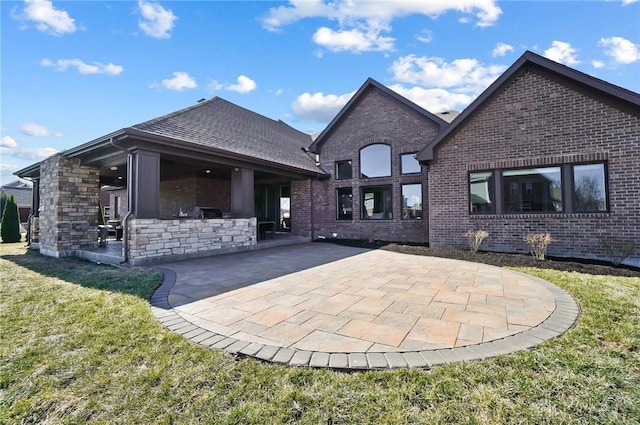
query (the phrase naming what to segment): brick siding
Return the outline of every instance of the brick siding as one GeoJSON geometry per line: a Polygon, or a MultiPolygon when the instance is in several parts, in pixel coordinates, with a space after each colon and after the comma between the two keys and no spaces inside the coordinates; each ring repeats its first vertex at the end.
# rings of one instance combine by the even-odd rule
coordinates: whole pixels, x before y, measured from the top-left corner
{"type": "Polygon", "coordinates": [[[402,175],[400,167],[402,153],[417,153],[436,137],[439,130],[439,125],[373,87],[369,87],[343,116],[341,120],[323,142],[320,148],[321,167],[332,175],[331,179],[313,182],[313,237],[330,237],[335,233],[338,238],[423,243],[428,242],[427,213],[427,174],[424,168],[420,174],[402,175]],[[392,185],[393,220],[360,220],[360,188],[366,186],[379,186],[392,185]],[[392,173],[391,177],[359,179],[360,171],[359,157],[360,149],[375,142],[391,145],[392,173]],[[402,213],[401,184],[421,183],[423,192],[422,206],[423,220],[405,220],[401,218],[402,213]],[[351,187],[353,196],[353,219],[348,221],[336,219],[336,188],[351,187]],[[335,180],[335,161],[352,160],[353,178],[349,180],[335,180]]]}
{"type": "MultiPolygon", "coordinates": [[[[529,252],[524,238],[527,233],[550,232],[557,241],[549,246],[548,255],[603,259],[607,256],[599,241],[604,238],[640,239],[640,118],[632,115],[531,70],[525,70],[483,104],[452,136],[438,146],[429,171],[430,243],[433,247],[468,247],[462,233],[468,230],[485,230],[491,233],[482,246],[485,250],[508,252],[529,252]],[[588,162],[602,160],[608,162],[609,212],[589,214],[473,215],[469,213],[468,171],[588,162]]],[[[640,264],[639,253],[628,264],[640,264]]]]}

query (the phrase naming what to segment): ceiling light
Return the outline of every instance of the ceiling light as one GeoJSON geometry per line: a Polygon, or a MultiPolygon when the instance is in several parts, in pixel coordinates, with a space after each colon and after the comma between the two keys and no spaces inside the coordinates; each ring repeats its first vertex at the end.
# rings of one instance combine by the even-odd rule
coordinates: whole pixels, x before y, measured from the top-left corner
{"type": "Polygon", "coordinates": [[[211,170],[208,169],[204,171],[207,173],[208,174],[212,173],[211,172],[211,170]]]}
{"type": "Polygon", "coordinates": [[[118,176],[118,179],[121,180],[124,178],[122,176],[118,176]]]}
{"type": "Polygon", "coordinates": [[[111,170],[113,171],[118,170],[118,167],[116,166],[111,166],[110,169],[111,170]]]}

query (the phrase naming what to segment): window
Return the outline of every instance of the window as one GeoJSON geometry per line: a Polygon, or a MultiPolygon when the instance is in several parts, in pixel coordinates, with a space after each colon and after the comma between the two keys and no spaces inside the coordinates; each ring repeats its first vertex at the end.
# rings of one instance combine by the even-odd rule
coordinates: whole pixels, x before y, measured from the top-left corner
{"type": "Polygon", "coordinates": [[[406,184],[402,186],[402,219],[422,219],[422,184],[406,184]]]}
{"type": "Polygon", "coordinates": [[[336,172],[335,170],[336,180],[352,179],[352,160],[345,160],[343,161],[337,161],[336,164],[336,172]]]}
{"type": "Polygon", "coordinates": [[[574,194],[573,201],[574,212],[602,212],[607,211],[607,207],[605,175],[605,167],[603,163],[593,164],[577,165],[573,166],[573,186],[574,194]]]}
{"type": "Polygon", "coordinates": [[[503,186],[503,211],[508,212],[559,212],[563,211],[562,189],[561,178],[561,167],[546,167],[544,168],[521,169],[515,170],[506,170],[502,172],[503,186]]]}
{"type": "Polygon", "coordinates": [[[421,173],[421,168],[420,164],[416,158],[416,153],[410,154],[401,154],[401,174],[421,173]]]}
{"type": "Polygon", "coordinates": [[[336,190],[336,201],[337,214],[336,216],[338,220],[352,220],[353,216],[352,209],[352,188],[340,188],[336,190]]]}
{"type": "Polygon", "coordinates": [[[391,148],[389,145],[381,144],[374,144],[364,147],[360,152],[360,177],[365,178],[384,177],[391,176],[391,148]]]}
{"type": "Polygon", "coordinates": [[[362,204],[361,217],[363,220],[376,219],[392,219],[392,193],[391,186],[383,186],[379,187],[368,187],[362,188],[362,195],[361,200],[362,204]]]}
{"type": "Polygon", "coordinates": [[[494,174],[493,172],[474,172],[470,174],[469,188],[470,186],[470,211],[473,213],[495,213],[494,174]]]}
{"type": "Polygon", "coordinates": [[[498,171],[482,171],[469,173],[469,197],[471,214],[548,213],[562,212],[567,213],[608,212],[607,175],[606,163],[591,163],[589,164],[566,164],[557,166],[522,169],[509,169],[498,171]],[[499,192],[495,193],[497,187],[499,192]]]}

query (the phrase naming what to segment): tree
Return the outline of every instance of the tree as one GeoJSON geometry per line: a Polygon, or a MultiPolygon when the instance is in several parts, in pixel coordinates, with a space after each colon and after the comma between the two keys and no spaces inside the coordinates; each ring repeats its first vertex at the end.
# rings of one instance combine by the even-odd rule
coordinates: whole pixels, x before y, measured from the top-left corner
{"type": "Polygon", "coordinates": [[[0,222],[2,221],[2,217],[4,210],[5,205],[7,200],[7,197],[5,193],[2,193],[0,196],[0,222]]]}
{"type": "Polygon", "coordinates": [[[19,216],[17,203],[16,203],[12,194],[6,201],[0,225],[0,235],[4,243],[11,243],[18,242],[21,240],[19,216]]]}

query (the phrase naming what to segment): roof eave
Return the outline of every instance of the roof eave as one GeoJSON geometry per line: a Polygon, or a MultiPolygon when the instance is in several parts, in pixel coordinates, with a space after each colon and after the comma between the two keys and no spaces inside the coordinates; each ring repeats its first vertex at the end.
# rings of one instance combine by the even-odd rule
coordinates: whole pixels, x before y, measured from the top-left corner
{"type": "Polygon", "coordinates": [[[426,165],[434,159],[434,152],[437,145],[455,132],[460,125],[482,105],[490,97],[526,65],[530,63],[541,68],[552,72],[562,77],[572,80],[608,95],[615,97],[621,101],[629,104],[636,108],[640,106],[640,96],[631,91],[599,79],[536,54],[531,51],[527,51],[497,79],[456,118],[452,122],[452,123],[418,154],[417,158],[420,163],[426,165]]]}
{"type": "Polygon", "coordinates": [[[390,97],[416,112],[437,123],[442,131],[449,125],[445,120],[430,112],[392,90],[384,85],[369,77],[365,82],[331,121],[312,143],[308,149],[312,152],[317,153],[324,140],[333,130],[351,108],[369,87],[374,87],[390,97]]]}

